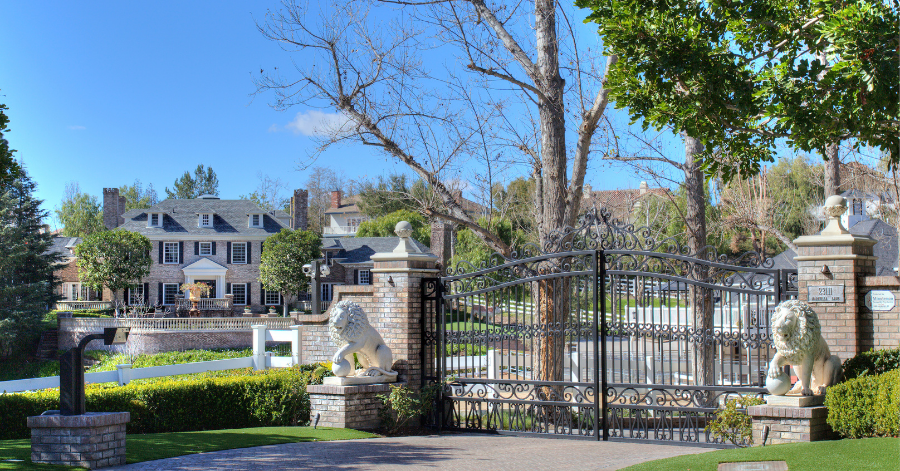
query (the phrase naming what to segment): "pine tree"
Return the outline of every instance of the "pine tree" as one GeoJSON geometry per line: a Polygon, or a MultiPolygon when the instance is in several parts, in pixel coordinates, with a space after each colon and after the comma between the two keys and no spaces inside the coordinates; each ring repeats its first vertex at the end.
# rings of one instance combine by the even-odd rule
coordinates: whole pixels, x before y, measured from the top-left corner
{"type": "Polygon", "coordinates": [[[0,187],[0,255],[0,300],[0,356],[8,356],[24,347],[34,339],[42,319],[49,307],[57,299],[55,287],[57,283],[53,276],[54,264],[61,260],[61,255],[49,253],[52,238],[42,222],[49,214],[40,208],[42,201],[34,198],[35,184],[23,170],[18,178],[11,183],[0,187]]]}
{"type": "Polygon", "coordinates": [[[193,177],[187,170],[178,180],[177,178],[173,184],[173,189],[165,188],[168,199],[191,199],[196,198],[202,195],[214,195],[218,196],[218,181],[217,176],[211,167],[206,167],[201,164],[195,169],[193,177]]]}

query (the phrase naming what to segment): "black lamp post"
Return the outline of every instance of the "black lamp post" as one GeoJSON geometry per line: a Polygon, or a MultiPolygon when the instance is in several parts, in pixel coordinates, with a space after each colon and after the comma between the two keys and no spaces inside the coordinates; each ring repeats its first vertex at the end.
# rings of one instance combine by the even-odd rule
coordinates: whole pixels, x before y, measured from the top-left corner
{"type": "Polygon", "coordinates": [[[83,357],[84,350],[91,341],[102,339],[105,345],[116,345],[125,343],[129,334],[129,328],[105,328],[103,334],[92,334],[85,337],[81,340],[78,346],[67,351],[60,357],[60,414],[67,416],[85,414],[85,387],[83,357]]]}
{"type": "Polygon", "coordinates": [[[330,274],[330,270],[327,265],[320,265],[320,260],[314,260],[302,267],[304,274],[310,277],[311,305],[311,314],[321,314],[320,310],[321,304],[321,294],[320,283],[322,278],[326,277],[330,274]]]}

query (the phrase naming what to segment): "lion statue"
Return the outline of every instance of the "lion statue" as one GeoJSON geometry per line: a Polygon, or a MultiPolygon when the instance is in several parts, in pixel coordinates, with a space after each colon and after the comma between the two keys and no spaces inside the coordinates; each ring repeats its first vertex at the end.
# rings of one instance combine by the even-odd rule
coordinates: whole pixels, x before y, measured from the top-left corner
{"type": "Polygon", "coordinates": [[[381,375],[394,376],[399,374],[391,369],[393,362],[391,350],[385,343],[380,334],[369,324],[366,314],[358,304],[345,300],[337,303],[332,307],[329,324],[331,338],[340,347],[333,357],[332,370],[337,377],[353,376],[353,354],[357,353],[357,358],[363,368],[355,371],[355,376],[377,376],[381,375]]]}
{"type": "Polygon", "coordinates": [[[789,300],[778,305],[771,319],[774,342],[777,351],[768,368],[768,377],[774,379],[779,377],[784,365],[792,365],[797,373],[799,381],[792,391],[795,392],[799,389],[800,394],[806,396],[824,394],[826,387],[838,383],[842,378],[841,362],[838,356],[832,355],[821,333],[821,327],[816,313],[807,303],[797,300],[789,300]]]}

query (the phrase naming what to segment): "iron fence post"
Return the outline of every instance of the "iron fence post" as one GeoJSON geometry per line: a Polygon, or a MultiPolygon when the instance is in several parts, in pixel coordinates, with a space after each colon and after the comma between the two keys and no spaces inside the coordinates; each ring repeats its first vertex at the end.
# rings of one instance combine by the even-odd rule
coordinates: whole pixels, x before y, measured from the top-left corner
{"type": "Polygon", "coordinates": [[[595,256],[595,271],[600,289],[595,291],[595,295],[599,295],[600,301],[600,329],[595,339],[595,360],[597,355],[599,355],[599,367],[599,372],[595,372],[595,387],[598,387],[600,414],[602,414],[603,441],[608,441],[607,402],[607,398],[606,394],[607,388],[607,364],[606,339],[607,333],[606,304],[606,288],[605,284],[606,274],[606,259],[604,250],[598,250],[595,256]],[[598,353],[597,342],[599,345],[599,351],[598,353]]]}

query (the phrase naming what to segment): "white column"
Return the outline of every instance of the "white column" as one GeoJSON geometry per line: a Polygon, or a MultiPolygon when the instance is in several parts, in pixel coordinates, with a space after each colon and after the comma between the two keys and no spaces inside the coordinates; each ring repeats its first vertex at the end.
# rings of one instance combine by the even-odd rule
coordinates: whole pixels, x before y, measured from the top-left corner
{"type": "Polygon", "coordinates": [[[290,327],[291,332],[292,354],[292,365],[297,365],[301,364],[302,333],[300,325],[295,325],[290,327]]]}
{"type": "Polygon", "coordinates": [[[266,332],[267,328],[266,325],[252,325],[253,333],[252,343],[254,368],[256,370],[263,370],[267,368],[265,351],[266,337],[266,332]]]}

